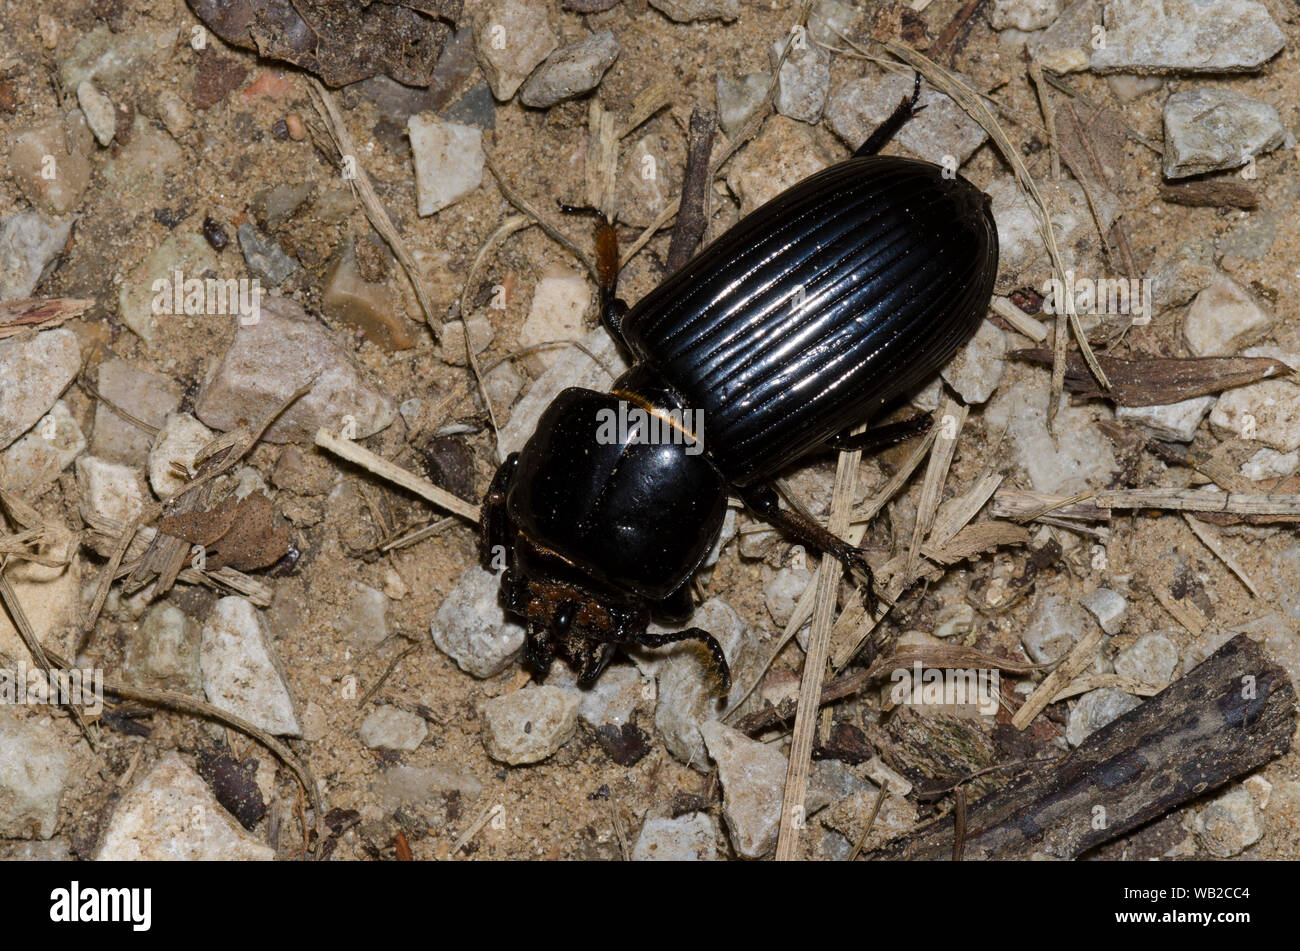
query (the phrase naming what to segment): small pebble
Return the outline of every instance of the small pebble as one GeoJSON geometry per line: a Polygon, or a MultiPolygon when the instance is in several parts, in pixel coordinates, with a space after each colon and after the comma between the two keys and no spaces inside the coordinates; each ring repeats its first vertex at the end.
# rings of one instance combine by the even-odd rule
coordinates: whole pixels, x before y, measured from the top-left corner
{"type": "Polygon", "coordinates": [[[942,377],[969,406],[985,403],[996,389],[1002,375],[1006,350],[1005,333],[986,319],[981,322],[975,334],[971,339],[942,370],[942,377]]]}
{"type": "Polygon", "coordinates": [[[216,251],[222,251],[228,244],[228,236],[221,224],[210,216],[206,216],[203,222],[202,232],[209,245],[216,251]]]}
{"type": "Polygon", "coordinates": [[[217,435],[189,414],[176,413],[168,416],[161,427],[150,451],[148,463],[148,477],[155,494],[161,499],[169,498],[186,485],[195,472],[197,454],[217,435]]]}
{"type": "Polygon", "coordinates": [[[1115,672],[1121,676],[1129,677],[1144,683],[1161,686],[1169,682],[1178,666],[1179,654],[1173,642],[1162,633],[1154,632],[1143,636],[1116,657],[1114,663],[1115,672]]]}
{"type": "Polygon", "coordinates": [[[61,328],[0,340],[0,379],[5,383],[0,389],[0,449],[9,446],[43,417],[76,376],[80,368],[81,356],[76,334],[69,328],[61,328]]]}
{"type": "Polygon", "coordinates": [[[407,122],[415,169],[418,216],[427,217],[451,205],[477,188],[482,180],[485,157],[482,146],[482,129],[445,121],[431,115],[412,115],[407,122]]]}
{"type": "Polygon", "coordinates": [[[359,732],[360,739],[369,748],[383,748],[402,751],[415,751],[429,733],[424,719],[417,714],[405,711],[393,706],[380,706],[368,715],[362,723],[359,732]]]}
{"type": "Polygon", "coordinates": [[[301,733],[293,699],[274,659],[261,615],[248,600],[238,596],[227,596],[218,600],[202,629],[200,658],[203,686],[209,702],[254,724],[274,735],[298,737],[301,733]]]}
{"type": "Polygon", "coordinates": [[[714,820],[707,813],[693,812],[674,818],[650,818],[646,820],[631,851],[631,860],[636,861],[714,861],[717,857],[716,837],[718,831],[714,820]]]}
{"type": "Polygon", "coordinates": [[[1081,636],[1087,625],[1086,615],[1074,599],[1055,593],[1048,593],[1041,596],[1021,635],[1021,640],[1030,658],[1036,663],[1053,663],[1065,656],[1081,636]]]}
{"type": "Polygon", "coordinates": [[[558,47],[558,40],[545,6],[520,0],[487,0],[474,5],[469,20],[473,28],[475,56],[494,96],[501,101],[510,100],[528,76],[558,47]]]}
{"type": "Polygon", "coordinates": [[[1217,401],[1217,396],[1208,395],[1187,399],[1176,403],[1144,406],[1120,406],[1116,408],[1116,418],[1121,421],[1139,425],[1158,438],[1171,441],[1188,443],[1193,440],[1201,423],[1217,401]]]}
{"type": "Polygon", "coordinates": [[[618,56],[621,48],[612,31],[604,30],[562,47],[550,55],[546,60],[525,82],[519,92],[519,101],[524,105],[535,108],[548,108],[560,102],[580,96],[594,89],[618,56]]]}
{"type": "Polygon", "coordinates": [[[1240,785],[1233,785],[1226,791],[1221,793],[1196,812],[1190,823],[1201,845],[1212,855],[1219,858],[1228,858],[1239,854],[1259,840],[1263,833],[1259,817],[1259,811],[1249,792],[1240,785]]]}
{"type": "Polygon", "coordinates": [[[294,141],[302,141],[306,139],[307,135],[307,130],[303,121],[297,113],[289,113],[284,120],[289,138],[294,141]]]}
{"type": "Polygon", "coordinates": [[[90,128],[101,146],[106,147],[110,145],[115,135],[117,116],[115,106],[109,98],[90,81],[86,80],[79,85],[76,91],[79,104],[90,128]]]}
{"type": "Polygon", "coordinates": [[[525,642],[525,631],[522,626],[507,618],[499,602],[500,576],[471,563],[464,571],[430,622],[433,642],[454,660],[460,668],[476,677],[485,678],[495,675],[516,661],[521,653],[525,642]]]}
{"type": "Polygon", "coordinates": [[[1280,116],[1273,106],[1229,89],[1205,87],[1178,92],[1168,98],[1164,107],[1164,149],[1163,170],[1166,178],[1175,179],[1243,166],[1248,159],[1261,156],[1282,144],[1284,132],[1280,116]]]}
{"type": "Polygon", "coordinates": [[[1085,693],[1072,706],[1067,723],[1066,738],[1071,746],[1078,746],[1092,733],[1140,705],[1139,699],[1116,689],[1104,688],[1085,693]]]}
{"type": "MultiPolygon", "coordinates": [[[[817,123],[820,119],[825,107],[830,79],[830,54],[822,47],[805,42],[801,50],[792,45],[779,74],[774,105],[779,113],[806,123],[817,123]]],[[[775,70],[788,39],[774,41],[769,50],[770,66],[775,70]]]]}
{"type": "Polygon", "coordinates": [[[1264,4],[1254,0],[1164,0],[1156,5],[1146,0],[1110,0],[1105,6],[1106,43],[1091,51],[1091,68],[1102,72],[1117,70],[1140,73],[1237,72],[1257,70],[1283,48],[1286,38],[1264,4]]]}
{"type": "Polygon", "coordinates": [[[29,717],[21,707],[0,704],[0,838],[50,839],[56,831],[61,797],[71,775],[72,762],[58,734],[47,718],[29,717]]]}
{"type": "Polygon", "coordinates": [[[762,858],[775,847],[780,823],[787,761],[779,746],[752,740],[740,732],[717,721],[710,721],[699,727],[710,757],[716,764],[724,795],[723,814],[731,843],[740,857],[752,859],[762,858]]]}
{"type": "Polygon", "coordinates": [[[495,760],[513,765],[539,762],[551,756],[573,736],[576,728],[581,697],[579,691],[551,686],[530,686],[509,694],[488,700],[484,708],[483,742],[488,753],[495,760]]]}
{"type": "Polygon", "coordinates": [[[1108,588],[1099,588],[1084,594],[1079,601],[1095,618],[1107,635],[1116,634],[1122,627],[1128,611],[1128,604],[1122,595],[1108,588]]]}

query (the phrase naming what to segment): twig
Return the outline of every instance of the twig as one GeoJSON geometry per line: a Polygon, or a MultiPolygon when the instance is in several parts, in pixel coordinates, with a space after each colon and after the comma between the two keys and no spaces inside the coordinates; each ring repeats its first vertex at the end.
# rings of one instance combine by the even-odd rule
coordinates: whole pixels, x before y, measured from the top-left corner
{"type": "Polygon", "coordinates": [[[692,112],[689,129],[688,152],[678,213],[666,261],[666,270],[670,273],[675,272],[693,256],[704,234],[707,223],[707,203],[711,177],[709,168],[712,145],[717,123],[716,112],[697,107],[692,112]]]}
{"type": "Polygon", "coordinates": [[[413,474],[354,442],[334,435],[323,427],[317,430],[314,441],[316,445],[383,478],[476,525],[481,517],[479,507],[467,502],[426,480],[413,474]]]}
{"type": "Polygon", "coordinates": [[[1038,686],[1018,711],[1012,717],[1012,726],[1023,731],[1035,717],[1053,701],[1058,693],[1067,685],[1086,667],[1095,661],[1104,636],[1100,627],[1095,627],[1076,644],[1066,657],[1038,686]]]}
{"type": "Polygon", "coordinates": [[[1246,571],[1226,549],[1222,542],[1209,527],[1198,521],[1184,511],[1183,517],[1192,531],[1229,569],[1242,583],[1253,597],[1259,597],[1259,592],[1257,587],[1246,571]]]}
{"type": "Polygon", "coordinates": [[[347,179],[360,199],[368,219],[396,256],[410,282],[431,331],[437,336],[438,329],[432,306],[415,261],[374,190],[367,172],[361,165],[356,148],[332,94],[315,77],[308,77],[313,104],[321,117],[339,153],[340,162],[352,160],[348,170],[352,173],[347,179]]]}
{"type": "Polygon", "coordinates": [[[849,857],[848,861],[852,862],[857,860],[874,825],[881,808],[889,790],[889,780],[883,780],[864,830],[849,857]]]}

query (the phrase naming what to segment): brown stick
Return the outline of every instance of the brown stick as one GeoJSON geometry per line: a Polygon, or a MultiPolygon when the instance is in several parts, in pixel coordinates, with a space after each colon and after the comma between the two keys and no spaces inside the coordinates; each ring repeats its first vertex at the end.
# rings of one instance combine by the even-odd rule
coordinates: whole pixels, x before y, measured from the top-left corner
{"type": "Polygon", "coordinates": [[[930,59],[943,62],[950,66],[964,44],[974,17],[983,4],[985,0],[967,0],[926,53],[930,59]]]}
{"type": "MultiPolygon", "coordinates": [[[[1289,750],[1295,726],[1296,690],[1284,670],[1268,659],[1259,643],[1239,634],[1194,670],[1139,707],[1092,734],[1056,767],[1032,770],[967,808],[963,853],[967,859],[1025,859],[1037,853],[1070,860],[1264,764],[1289,750]]],[[[940,859],[953,855],[954,818],[946,815],[876,854],[879,858],[940,859]]]]}
{"type": "Polygon", "coordinates": [[[1233,207],[1249,210],[1257,208],[1259,203],[1257,194],[1249,187],[1240,183],[1216,181],[1200,181],[1160,186],[1159,196],[1162,201],[1188,206],[1233,207]]]}
{"type": "Polygon", "coordinates": [[[689,128],[688,154],[679,209],[671,239],[666,264],[669,273],[674,272],[691,259],[699,245],[707,224],[707,203],[710,180],[710,160],[713,140],[717,125],[717,116],[715,112],[697,107],[692,112],[689,128]]]}

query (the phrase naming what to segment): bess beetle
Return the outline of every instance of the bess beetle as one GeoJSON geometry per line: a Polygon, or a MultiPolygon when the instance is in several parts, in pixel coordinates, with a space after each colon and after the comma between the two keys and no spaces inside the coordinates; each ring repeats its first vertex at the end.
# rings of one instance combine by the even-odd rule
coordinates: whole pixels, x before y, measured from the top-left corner
{"type": "Polygon", "coordinates": [[[719,537],[729,493],[737,494],[753,512],[802,544],[835,557],[865,580],[864,596],[874,606],[871,575],[864,553],[810,520],[779,506],[772,479],[786,466],[819,449],[870,449],[916,433],[915,419],[850,436],[850,431],[929,380],[976,331],[990,300],[998,259],[997,233],[987,196],[961,176],[926,161],[875,154],[915,110],[915,93],[851,157],[796,184],[737,223],[630,309],[617,296],[617,241],[608,221],[597,228],[602,322],[634,359],[607,394],[569,387],[551,402],[527,443],[498,468],[482,507],[480,551],[485,566],[502,566],[503,604],[526,625],[525,661],[543,676],[557,655],[573,668],[584,686],[595,681],[620,644],[652,647],[694,639],[709,649],[724,693],[731,687],[727,661],[717,639],[699,628],[651,635],[650,619],[684,624],[694,610],[688,583],[719,537]]]}

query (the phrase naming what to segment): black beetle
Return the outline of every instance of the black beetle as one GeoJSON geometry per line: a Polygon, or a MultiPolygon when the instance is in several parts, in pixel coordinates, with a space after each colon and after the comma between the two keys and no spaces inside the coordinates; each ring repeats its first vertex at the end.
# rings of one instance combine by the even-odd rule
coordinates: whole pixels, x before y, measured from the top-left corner
{"type": "Polygon", "coordinates": [[[848,159],[803,180],[737,223],[631,309],[616,297],[617,246],[608,223],[599,228],[602,321],[636,361],[605,393],[569,387],[548,406],[527,444],[499,467],[482,506],[481,553],[485,566],[503,566],[504,603],[527,627],[525,660],[543,676],[558,654],[590,685],[621,645],[659,646],[682,640],[700,640],[712,654],[724,692],[731,686],[727,660],[714,636],[698,628],[656,635],[646,631],[650,618],[682,624],[694,611],[688,584],[720,533],[729,490],[755,512],[801,543],[830,554],[864,576],[867,601],[872,604],[870,569],[862,552],[797,513],[780,509],[771,481],[782,468],[821,448],[875,448],[917,431],[911,420],[850,436],[849,430],[928,381],[976,331],[990,300],[998,259],[997,233],[986,196],[968,181],[929,162],[874,154],[915,111],[915,94],[848,159]]]}

